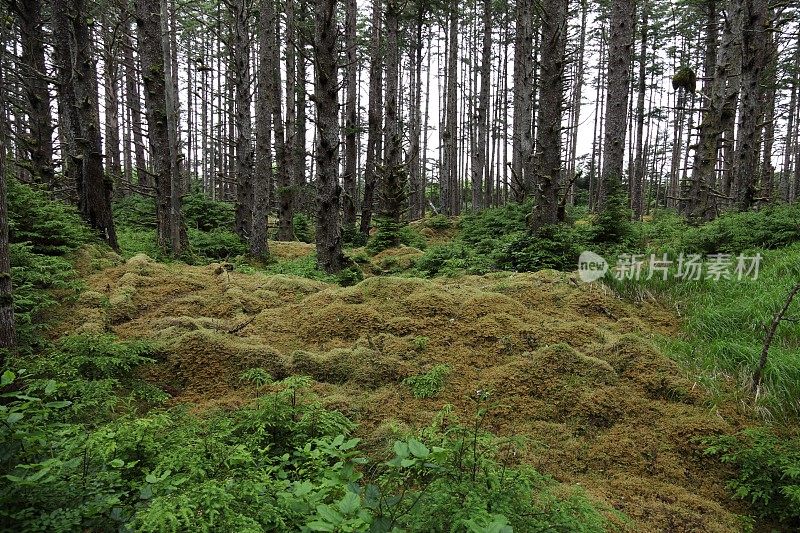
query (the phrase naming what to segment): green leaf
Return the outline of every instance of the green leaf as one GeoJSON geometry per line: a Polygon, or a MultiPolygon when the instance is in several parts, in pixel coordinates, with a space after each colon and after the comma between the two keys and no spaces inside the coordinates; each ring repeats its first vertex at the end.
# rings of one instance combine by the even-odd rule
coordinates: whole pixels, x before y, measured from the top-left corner
{"type": "Polygon", "coordinates": [[[0,386],[5,386],[11,383],[15,380],[15,375],[12,371],[8,370],[6,370],[0,377],[0,386]]]}
{"type": "Polygon", "coordinates": [[[340,502],[338,505],[341,512],[346,515],[351,515],[355,513],[360,509],[361,503],[359,496],[349,491],[340,502]]]}
{"type": "Polygon", "coordinates": [[[53,402],[49,402],[44,405],[46,407],[54,409],[59,409],[67,407],[73,404],[72,403],[71,401],[55,401],[53,402]]]}
{"type": "Polygon", "coordinates": [[[409,454],[409,448],[407,444],[401,441],[396,441],[393,447],[395,454],[400,458],[407,458],[409,454]]]}
{"type": "Polygon", "coordinates": [[[20,420],[25,416],[22,412],[13,412],[8,415],[6,421],[8,425],[12,425],[20,420]]]}
{"type": "Polygon", "coordinates": [[[122,468],[124,465],[124,461],[120,459],[115,459],[110,462],[110,466],[113,468],[122,468]]]}
{"type": "Polygon", "coordinates": [[[53,393],[57,388],[57,383],[53,380],[49,380],[47,383],[44,391],[46,395],[49,395],[53,393]]]}
{"type": "Polygon", "coordinates": [[[416,457],[422,459],[427,458],[430,454],[429,450],[423,443],[411,437],[408,441],[408,447],[411,453],[416,457]]]}
{"type": "Polygon", "coordinates": [[[317,506],[316,510],[322,519],[331,524],[338,524],[342,522],[343,518],[339,513],[327,505],[322,504],[317,506]]]}

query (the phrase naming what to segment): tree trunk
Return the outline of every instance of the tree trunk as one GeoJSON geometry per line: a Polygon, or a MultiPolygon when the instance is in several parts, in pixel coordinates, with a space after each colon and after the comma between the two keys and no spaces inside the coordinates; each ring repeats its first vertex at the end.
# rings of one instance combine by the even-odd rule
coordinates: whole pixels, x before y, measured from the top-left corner
{"type": "Polygon", "coordinates": [[[645,103],[645,96],[647,88],[646,80],[648,28],[649,5],[645,1],[641,5],[642,12],[641,25],[641,37],[638,79],[636,117],[636,128],[635,168],[632,176],[631,198],[632,215],[634,220],[641,220],[643,211],[644,169],[645,164],[643,152],[643,146],[645,103]]]}
{"type": "Polygon", "coordinates": [[[272,47],[275,41],[271,39],[273,24],[270,14],[274,0],[260,0],[259,33],[260,40],[258,61],[256,115],[256,147],[255,170],[253,178],[253,199],[251,211],[253,234],[249,244],[249,251],[252,256],[265,258],[269,255],[267,235],[267,218],[270,191],[269,185],[273,170],[272,143],[272,114],[274,94],[272,90],[272,47]]]}
{"type": "Polygon", "coordinates": [[[72,107],[70,127],[73,133],[75,151],[69,155],[77,162],[78,170],[77,190],[78,194],[78,206],[82,216],[90,226],[97,230],[102,238],[114,249],[118,248],[111,207],[112,184],[105,177],[103,170],[102,142],[100,129],[97,86],[97,73],[92,51],[92,38],[86,21],[88,16],[83,0],[54,0],[53,9],[64,16],[54,17],[54,34],[57,48],[64,47],[59,53],[60,60],[58,67],[60,85],[64,91],[64,104],[72,107]]]}
{"type": "MultiPolygon", "coordinates": [[[[5,166],[6,160],[6,122],[4,119],[0,125],[0,348],[10,348],[14,346],[16,341],[14,312],[9,243],[9,235],[8,212],[6,192],[6,170],[5,166]]],[[[0,69],[0,111],[5,110],[5,100],[6,92],[3,74],[3,68],[0,69]]],[[[3,63],[4,49],[0,54],[0,67],[3,63]]],[[[0,355],[0,366],[4,366],[5,361],[0,355]]]]}
{"type": "Polygon", "coordinates": [[[252,132],[251,111],[250,46],[251,41],[249,28],[250,12],[249,0],[236,0],[231,5],[234,23],[233,50],[235,90],[235,106],[236,150],[235,171],[237,188],[236,215],[235,220],[236,230],[242,240],[249,240],[252,235],[252,215],[254,207],[253,196],[253,151],[251,143],[252,132]]]}
{"type": "Polygon", "coordinates": [[[342,201],[343,205],[342,224],[345,229],[354,232],[356,220],[356,197],[357,193],[356,182],[358,149],[357,140],[357,91],[357,33],[357,0],[345,0],[346,15],[345,32],[345,45],[347,58],[345,82],[346,92],[344,154],[343,193],[342,201]]]}
{"type": "Polygon", "coordinates": [[[767,0],[744,0],[742,35],[742,61],[741,112],[734,163],[732,195],[737,209],[746,210],[752,206],[755,196],[756,179],[759,163],[760,145],[759,140],[761,127],[759,121],[763,111],[762,107],[764,94],[763,77],[767,62],[767,35],[769,22],[767,0]]]}
{"type": "Polygon", "coordinates": [[[152,159],[152,167],[155,180],[158,245],[166,253],[176,258],[184,253],[188,243],[179,205],[175,206],[174,199],[176,194],[175,185],[178,181],[173,163],[172,144],[170,140],[170,122],[168,105],[167,84],[164,54],[165,49],[162,40],[162,6],[146,0],[136,0],[136,9],[139,46],[145,95],[145,102],[152,159]]]}
{"type": "Polygon", "coordinates": [[[552,0],[543,4],[541,17],[542,27],[541,70],[540,91],[536,145],[536,179],[535,196],[536,202],[531,223],[536,230],[559,221],[559,193],[561,182],[562,165],[561,152],[561,129],[563,114],[565,51],[567,32],[568,0],[552,0]]]}
{"type": "Polygon", "coordinates": [[[525,189],[530,179],[526,174],[529,163],[533,159],[532,131],[532,122],[534,91],[534,58],[533,41],[534,37],[533,18],[534,5],[532,0],[517,0],[516,31],[514,51],[512,144],[512,193],[515,200],[521,203],[530,192],[525,189]]]}
{"type": "Polygon", "coordinates": [[[492,55],[492,0],[483,0],[483,33],[482,52],[480,72],[480,90],[478,98],[477,117],[477,146],[473,156],[472,181],[472,202],[474,211],[480,211],[483,207],[485,182],[488,186],[489,178],[487,163],[487,154],[489,146],[488,125],[488,117],[490,101],[490,83],[492,55]]]}
{"type": "Polygon", "coordinates": [[[631,56],[634,32],[635,4],[633,0],[613,0],[611,6],[610,32],[608,62],[608,95],[605,120],[606,126],[604,141],[604,155],[598,201],[599,207],[603,209],[609,189],[609,180],[615,180],[618,184],[622,180],[627,120],[631,56]]]}
{"type": "Polygon", "coordinates": [[[314,41],[315,75],[314,99],[316,106],[317,144],[315,157],[317,166],[316,185],[316,240],[317,262],[320,268],[329,274],[339,272],[345,265],[345,259],[342,253],[339,212],[340,204],[340,187],[338,182],[339,152],[339,129],[338,116],[337,43],[336,0],[315,0],[315,37],[314,41]]]}
{"type": "Polygon", "coordinates": [[[124,192],[122,184],[122,173],[120,153],[120,138],[119,134],[120,128],[118,111],[119,107],[118,85],[119,75],[119,64],[117,59],[118,43],[115,30],[111,25],[116,23],[107,15],[103,17],[102,31],[103,35],[105,125],[106,172],[112,180],[117,194],[121,196],[124,192]]]}
{"type": "Polygon", "coordinates": [[[382,143],[382,54],[381,50],[382,32],[381,18],[382,18],[381,0],[374,0],[372,11],[372,33],[370,45],[370,63],[368,109],[368,133],[364,177],[364,193],[360,225],[360,232],[367,237],[369,233],[374,205],[375,190],[377,182],[377,168],[380,158],[382,143]]]}
{"type": "Polygon", "coordinates": [[[440,170],[440,194],[441,212],[448,216],[457,214],[459,202],[458,197],[458,166],[457,147],[458,125],[458,87],[457,83],[458,67],[458,19],[459,7],[456,0],[452,0],[451,4],[448,9],[449,15],[449,25],[447,71],[445,118],[445,128],[442,134],[442,142],[444,146],[443,164],[440,170]]]}
{"type": "Polygon", "coordinates": [[[44,37],[41,0],[21,0],[15,10],[18,17],[22,47],[20,81],[21,79],[27,105],[29,135],[18,137],[30,159],[31,173],[36,182],[45,184],[51,188],[54,184],[53,153],[52,133],[53,129],[45,61],[44,37]]]}
{"type": "Polygon", "coordinates": [[[125,67],[126,101],[130,115],[135,157],[136,174],[138,179],[138,185],[143,188],[149,188],[153,186],[151,176],[147,171],[142,126],[142,114],[136,64],[134,59],[132,39],[130,32],[130,24],[126,21],[123,36],[123,56],[125,67]]]}

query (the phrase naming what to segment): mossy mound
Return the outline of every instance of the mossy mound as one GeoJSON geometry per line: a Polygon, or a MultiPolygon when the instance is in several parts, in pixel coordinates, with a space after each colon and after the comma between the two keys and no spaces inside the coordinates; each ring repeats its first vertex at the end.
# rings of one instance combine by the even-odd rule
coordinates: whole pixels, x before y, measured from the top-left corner
{"type": "MultiPolygon", "coordinates": [[[[369,445],[380,446],[395,433],[428,425],[446,404],[466,420],[475,412],[476,390],[490,391],[491,407],[485,427],[501,435],[524,437],[527,445],[518,458],[566,483],[578,485],[633,518],[634,531],[726,531],[736,522],[735,509],[726,498],[724,473],[710,467],[698,451],[700,437],[735,430],[736,422],[704,407],[704,393],[677,365],[658,350],[647,338],[676,330],[671,313],[653,303],[628,304],[598,285],[583,285],[572,275],[549,271],[521,274],[505,273],[430,280],[384,276],[373,277],[347,288],[291,276],[240,273],[226,265],[193,266],[157,263],[142,255],[87,276],[87,291],[79,299],[67,327],[78,330],[85,322],[121,337],[150,339],[157,345],[161,357],[146,373],[174,396],[174,402],[191,401],[203,409],[247,401],[253,394],[239,379],[243,370],[261,367],[277,379],[294,374],[310,375],[323,404],[341,410],[358,422],[360,435],[369,445]],[[440,364],[450,367],[442,391],[428,398],[416,398],[403,380],[440,364]]],[[[384,257],[415,255],[410,248],[403,253],[384,257]]]]}

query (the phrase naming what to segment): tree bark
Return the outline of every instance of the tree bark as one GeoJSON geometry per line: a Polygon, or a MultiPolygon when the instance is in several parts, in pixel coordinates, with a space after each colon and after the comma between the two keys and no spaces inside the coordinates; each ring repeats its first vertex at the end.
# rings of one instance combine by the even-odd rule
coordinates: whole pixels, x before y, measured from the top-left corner
{"type": "MultiPolygon", "coordinates": [[[[16,343],[16,335],[13,305],[13,293],[10,260],[8,210],[6,192],[6,123],[4,119],[0,125],[0,348],[12,348],[16,343]]],[[[3,68],[0,68],[0,111],[5,110],[5,100],[6,92],[3,68]]],[[[0,54],[0,66],[3,62],[4,49],[0,54]]],[[[4,366],[4,359],[0,354],[0,367],[4,366]]]]}
{"type": "Polygon", "coordinates": [[[345,259],[342,253],[339,211],[340,205],[340,187],[338,182],[339,152],[339,143],[337,59],[337,43],[336,0],[315,0],[315,37],[314,41],[315,77],[314,99],[316,106],[317,144],[315,157],[317,166],[316,185],[316,240],[317,262],[320,268],[329,274],[339,272],[345,265],[345,259]]]}
{"type": "Polygon", "coordinates": [[[357,83],[357,27],[357,0],[345,0],[346,15],[345,28],[345,43],[347,62],[345,69],[346,74],[345,78],[346,96],[344,140],[344,170],[342,178],[343,186],[343,193],[342,202],[343,206],[342,223],[343,227],[354,231],[356,220],[356,197],[357,193],[356,182],[358,148],[357,143],[357,134],[358,120],[356,103],[358,90],[357,83]]]}
{"type": "Polygon", "coordinates": [[[533,43],[534,37],[533,18],[534,5],[532,0],[518,0],[516,10],[516,31],[514,51],[512,144],[512,172],[511,181],[512,193],[515,200],[521,203],[530,192],[526,188],[532,178],[525,174],[533,157],[532,125],[534,90],[534,56],[533,43]]]}
{"type": "MultiPolygon", "coordinates": [[[[637,95],[636,119],[636,139],[634,171],[632,176],[631,199],[632,216],[634,220],[641,220],[643,212],[644,170],[645,164],[643,150],[643,146],[645,103],[645,96],[647,88],[646,80],[647,52],[649,6],[646,1],[641,4],[642,13],[641,22],[641,35],[637,95]]],[[[710,0],[713,4],[716,0],[710,0]]]]}
{"type": "Polygon", "coordinates": [[[145,92],[145,103],[150,141],[156,196],[156,210],[158,245],[166,253],[173,257],[179,257],[186,250],[188,242],[179,204],[175,205],[175,198],[178,193],[174,185],[180,181],[175,175],[174,156],[172,152],[173,145],[170,141],[170,124],[167,89],[167,76],[165,68],[165,51],[162,35],[162,5],[145,0],[136,0],[136,14],[138,30],[139,52],[141,58],[142,74],[145,92]]]}
{"type": "Polygon", "coordinates": [[[87,23],[88,14],[83,0],[53,0],[54,11],[62,15],[53,18],[55,45],[60,49],[58,71],[61,88],[64,92],[64,104],[72,108],[70,125],[74,140],[74,151],[69,155],[76,161],[78,169],[77,191],[79,211],[88,224],[99,232],[100,236],[114,249],[118,248],[111,207],[112,183],[104,176],[102,145],[99,117],[96,64],[92,55],[92,38],[87,23]]]}
{"type": "Polygon", "coordinates": [[[478,98],[477,115],[477,148],[473,155],[472,182],[472,202],[474,211],[482,210],[484,202],[484,187],[489,183],[489,176],[487,164],[487,154],[489,146],[488,125],[488,117],[490,101],[490,83],[492,55],[492,0],[483,0],[483,33],[482,52],[480,72],[480,90],[478,98]]]}
{"type": "Polygon", "coordinates": [[[247,241],[253,236],[253,221],[252,216],[254,207],[253,194],[253,151],[251,141],[252,133],[251,104],[250,53],[250,0],[235,0],[231,5],[234,26],[233,47],[234,57],[235,103],[236,152],[235,169],[237,193],[235,225],[240,238],[247,241]]]}
{"type": "Polygon", "coordinates": [[[604,140],[604,157],[598,199],[599,208],[603,209],[609,188],[609,180],[622,181],[626,131],[627,123],[631,57],[634,32],[635,4],[633,0],[612,0],[611,7],[610,32],[608,62],[608,95],[605,118],[606,128],[604,140]]]}
{"type": "Polygon", "coordinates": [[[756,191],[756,178],[759,164],[760,144],[759,140],[761,127],[759,121],[763,113],[762,106],[764,93],[763,76],[767,63],[767,33],[769,22],[767,0],[743,0],[742,61],[741,114],[734,162],[732,195],[737,209],[746,210],[752,206],[756,191]]]}
{"type": "Polygon", "coordinates": [[[364,177],[364,195],[363,199],[360,226],[360,232],[366,237],[369,233],[375,198],[375,190],[377,182],[377,166],[380,160],[382,144],[382,54],[381,50],[382,32],[382,10],[381,6],[382,0],[373,0],[372,15],[372,33],[370,45],[370,63],[368,109],[368,133],[364,177]]]}
{"type": "Polygon", "coordinates": [[[269,185],[273,170],[272,141],[272,114],[274,94],[272,90],[272,47],[275,40],[271,39],[273,26],[270,14],[274,0],[260,0],[259,35],[260,39],[257,76],[258,86],[256,106],[256,145],[255,172],[253,178],[253,199],[251,211],[253,234],[249,244],[249,251],[252,256],[265,258],[269,255],[267,235],[267,215],[269,204],[269,185]]]}
{"type": "Polygon", "coordinates": [[[19,23],[22,48],[21,63],[21,79],[27,105],[29,135],[19,139],[30,159],[32,176],[37,183],[42,183],[50,187],[54,186],[53,145],[52,139],[53,127],[48,86],[44,44],[45,40],[41,0],[20,0],[16,12],[19,23]]]}
{"type": "Polygon", "coordinates": [[[567,33],[568,0],[554,0],[543,3],[541,13],[542,33],[540,94],[537,119],[535,204],[531,224],[536,230],[559,221],[559,194],[562,170],[561,147],[561,130],[563,114],[563,107],[565,56],[567,33]]]}

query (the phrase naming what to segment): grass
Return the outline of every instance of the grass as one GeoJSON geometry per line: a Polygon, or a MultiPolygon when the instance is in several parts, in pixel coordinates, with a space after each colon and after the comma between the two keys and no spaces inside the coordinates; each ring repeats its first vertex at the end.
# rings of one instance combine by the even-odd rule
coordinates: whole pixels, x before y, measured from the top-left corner
{"type": "MultiPolygon", "coordinates": [[[[607,278],[607,282],[624,296],[631,298],[655,298],[677,309],[684,317],[684,336],[667,342],[671,354],[682,362],[697,370],[713,388],[721,380],[734,380],[739,386],[739,391],[743,393],[755,368],[762,349],[766,326],[785,301],[791,287],[800,281],[800,243],[777,250],[762,251],[761,269],[757,279],[681,281],[670,277],[666,282],[661,279],[619,281],[607,278]]],[[[756,399],[742,397],[764,418],[793,418],[800,415],[800,325],[792,320],[782,322],[771,346],[762,389],[756,399]]],[[[793,303],[786,315],[791,319],[800,317],[798,303],[793,303]]]]}

